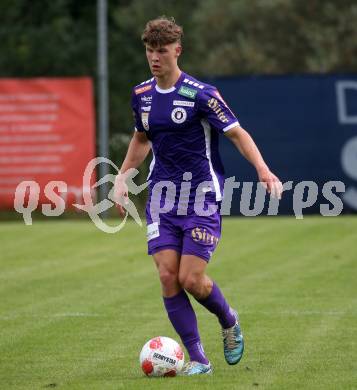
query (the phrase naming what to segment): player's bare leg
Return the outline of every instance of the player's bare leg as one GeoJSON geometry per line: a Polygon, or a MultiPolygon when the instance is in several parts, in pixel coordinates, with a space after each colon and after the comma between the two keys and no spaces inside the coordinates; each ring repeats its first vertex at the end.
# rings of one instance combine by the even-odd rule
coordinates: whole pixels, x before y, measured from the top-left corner
{"type": "MultiPolygon", "coordinates": [[[[153,257],[158,270],[163,293],[164,304],[170,320],[174,328],[180,337],[188,352],[191,360],[208,367],[206,370],[207,373],[211,371],[208,360],[205,355],[201,343],[198,328],[196,316],[186,292],[182,288],[179,282],[179,271],[180,257],[179,253],[171,249],[164,249],[164,250],[154,253],[153,257]]],[[[197,374],[202,372],[193,372],[197,374]]]]}
{"type": "Polygon", "coordinates": [[[178,294],[182,289],[179,283],[178,274],[179,274],[180,254],[174,250],[170,249],[165,249],[155,253],[153,256],[159,275],[161,285],[162,289],[163,297],[167,298],[172,297],[178,294]]]}
{"type": "Polygon", "coordinates": [[[236,364],[241,360],[244,349],[244,343],[241,331],[237,312],[232,309],[228,304],[219,288],[205,273],[207,265],[206,261],[194,255],[183,255],[181,258],[179,273],[179,282],[184,289],[194,296],[196,300],[211,312],[216,315],[222,327],[222,331],[224,346],[224,355],[228,364],[236,364]]]}

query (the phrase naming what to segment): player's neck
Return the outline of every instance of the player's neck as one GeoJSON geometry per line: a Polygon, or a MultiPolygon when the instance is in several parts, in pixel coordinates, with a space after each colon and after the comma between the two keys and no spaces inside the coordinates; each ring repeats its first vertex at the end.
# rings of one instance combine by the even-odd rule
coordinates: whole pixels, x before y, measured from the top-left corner
{"type": "Polygon", "coordinates": [[[169,74],[164,75],[160,77],[157,76],[155,77],[158,87],[162,89],[168,89],[174,86],[180,77],[182,72],[181,71],[178,67],[175,70],[169,74]]]}

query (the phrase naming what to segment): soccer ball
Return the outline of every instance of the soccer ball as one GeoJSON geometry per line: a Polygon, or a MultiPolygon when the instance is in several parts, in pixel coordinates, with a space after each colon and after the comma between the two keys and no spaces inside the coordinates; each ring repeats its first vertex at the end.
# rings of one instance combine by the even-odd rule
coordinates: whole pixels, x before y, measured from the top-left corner
{"type": "Polygon", "coordinates": [[[175,376],[182,370],[184,363],[184,354],[182,348],[176,341],[168,337],[158,336],[148,341],[143,347],[140,354],[140,364],[143,371],[146,375],[152,377],[171,376],[175,376]]]}

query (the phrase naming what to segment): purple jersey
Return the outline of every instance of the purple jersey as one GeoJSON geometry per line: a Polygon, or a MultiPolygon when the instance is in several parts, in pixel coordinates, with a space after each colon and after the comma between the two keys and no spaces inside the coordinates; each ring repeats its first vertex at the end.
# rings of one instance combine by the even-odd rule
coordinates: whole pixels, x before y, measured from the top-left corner
{"type": "Polygon", "coordinates": [[[132,96],[132,106],[135,118],[135,130],[141,132],[145,132],[151,142],[153,157],[150,167],[149,179],[151,179],[150,189],[159,181],[171,181],[176,185],[178,193],[185,172],[192,172],[190,202],[194,197],[194,193],[198,185],[205,181],[213,183],[205,191],[206,199],[214,201],[222,201],[223,194],[224,170],[219,154],[218,143],[219,133],[223,133],[239,124],[237,119],[224,101],[215,87],[198,81],[192,77],[182,72],[181,76],[172,88],[164,90],[159,88],[154,78],[144,82],[134,88],[132,96]]]}

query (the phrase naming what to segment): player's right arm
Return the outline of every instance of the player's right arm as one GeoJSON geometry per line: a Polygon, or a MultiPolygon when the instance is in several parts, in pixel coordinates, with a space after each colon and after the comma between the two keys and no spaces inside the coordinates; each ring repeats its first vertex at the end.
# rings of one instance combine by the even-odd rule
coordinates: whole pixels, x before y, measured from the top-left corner
{"type": "MultiPolygon", "coordinates": [[[[128,197],[128,190],[127,185],[125,181],[128,170],[132,168],[136,168],[140,166],[147,156],[151,148],[148,140],[144,132],[135,131],[133,136],[129,144],[127,152],[119,173],[116,177],[115,184],[115,195],[116,199],[121,200],[126,204],[128,197]]],[[[117,206],[120,216],[125,216],[125,211],[123,207],[120,203],[117,203],[117,206]]]]}
{"type": "Polygon", "coordinates": [[[120,170],[121,174],[124,174],[128,169],[133,168],[137,168],[144,161],[150,150],[150,144],[145,133],[141,132],[135,131],[133,136],[129,144],[126,156],[120,170]]]}
{"type": "MultiPolygon", "coordinates": [[[[135,125],[135,132],[129,144],[125,159],[117,176],[115,182],[115,198],[125,204],[128,200],[128,189],[125,181],[128,170],[132,168],[138,168],[147,156],[150,150],[150,143],[148,139],[140,117],[140,109],[135,88],[132,92],[131,101],[135,125]]],[[[125,211],[122,205],[117,202],[117,207],[120,215],[125,216],[125,211]]]]}

